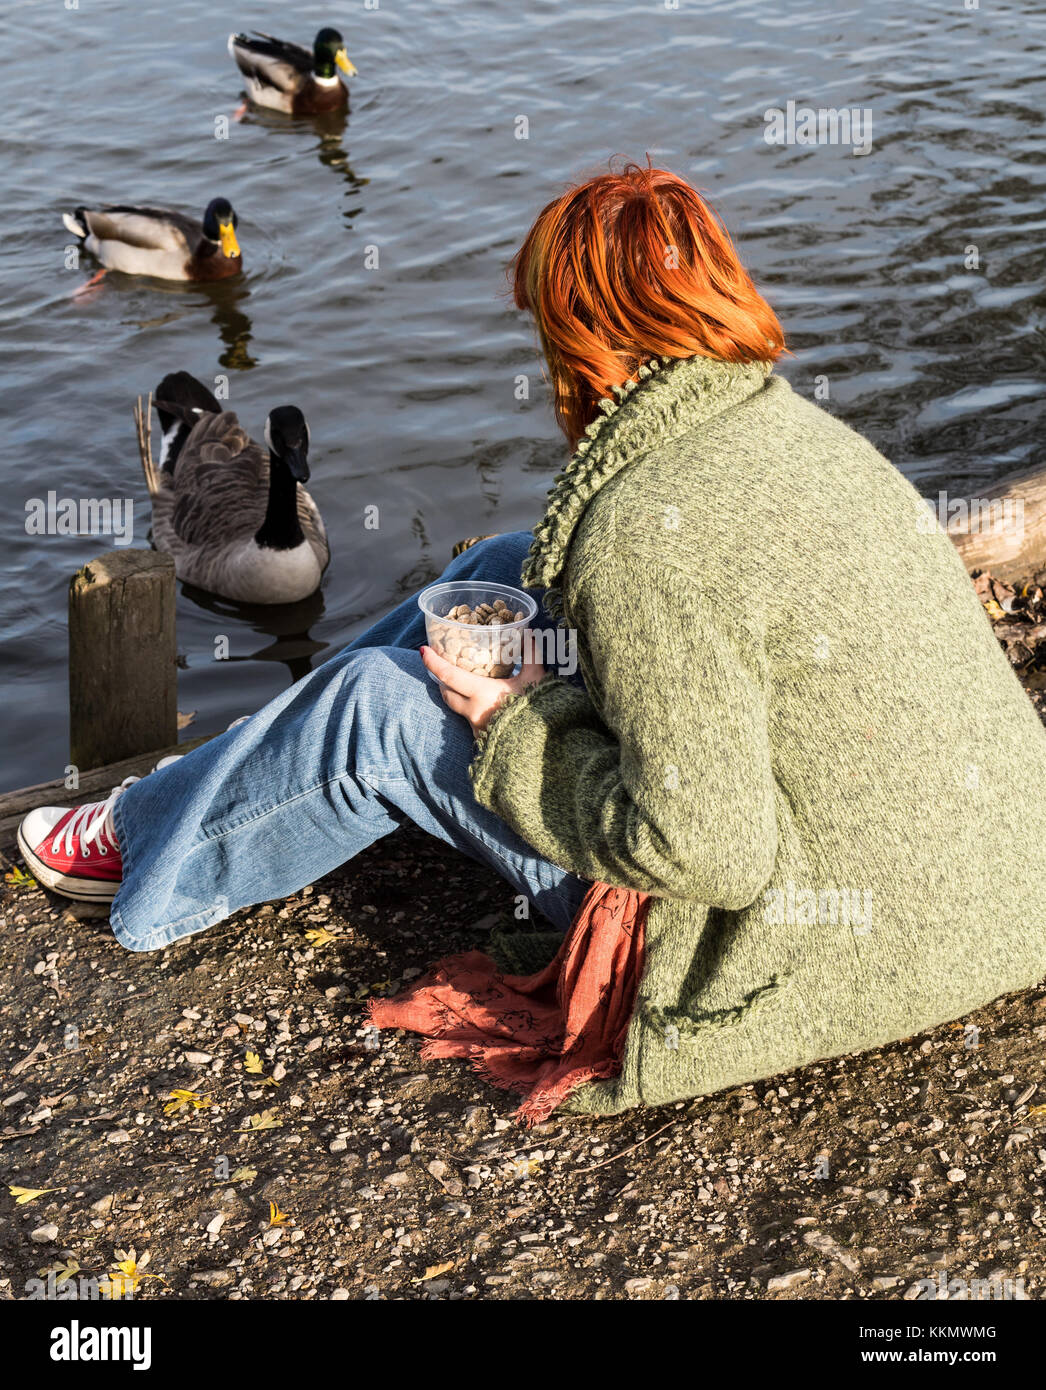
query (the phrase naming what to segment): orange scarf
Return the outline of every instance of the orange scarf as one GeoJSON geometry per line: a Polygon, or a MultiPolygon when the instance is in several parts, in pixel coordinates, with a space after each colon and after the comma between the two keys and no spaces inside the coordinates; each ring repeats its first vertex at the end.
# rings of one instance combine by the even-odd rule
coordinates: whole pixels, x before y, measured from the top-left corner
{"type": "Polygon", "coordinates": [[[469,1060],[479,1075],[496,1086],[526,1093],[515,1116],[528,1125],[543,1122],[579,1084],[617,1075],[642,973],[647,895],[597,882],[588,891],[556,957],[542,970],[531,976],[502,976],[491,958],[479,950],[444,958],[425,976],[392,999],[372,999],[368,1005],[370,1021],[379,1028],[406,1029],[426,1036],[422,1058],[460,1057],[469,1060]]]}

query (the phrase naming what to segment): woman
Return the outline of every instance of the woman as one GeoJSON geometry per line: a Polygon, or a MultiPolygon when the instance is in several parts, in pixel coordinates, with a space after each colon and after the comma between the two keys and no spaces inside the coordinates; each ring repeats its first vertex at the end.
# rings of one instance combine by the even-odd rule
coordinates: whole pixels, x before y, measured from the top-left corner
{"type": "Polygon", "coordinates": [[[1046,735],[1001,651],[955,551],[909,483],[863,438],[795,393],[771,368],[784,348],[780,324],[745,272],[727,235],[695,191],[671,173],[631,166],[573,189],[544,208],[516,259],[515,301],[537,321],[560,424],[574,452],[533,535],[487,539],[455,560],[443,577],[522,582],[539,600],[545,626],[559,617],[576,634],[582,683],[529,666],[507,681],[463,673],[427,649],[413,600],[240,726],[93,807],[32,813],[21,839],[32,872],[67,889],[108,880],[115,936],[130,949],[151,950],[217,922],[242,906],[290,894],[408,819],[497,869],[560,928],[568,927],[590,880],[649,895],[644,966],[618,1076],[578,1089],[569,1106],[599,1113],[676,1100],[905,1037],[1039,979],[1046,966],[1046,860],[1039,843],[1046,775],[1046,735]]]}

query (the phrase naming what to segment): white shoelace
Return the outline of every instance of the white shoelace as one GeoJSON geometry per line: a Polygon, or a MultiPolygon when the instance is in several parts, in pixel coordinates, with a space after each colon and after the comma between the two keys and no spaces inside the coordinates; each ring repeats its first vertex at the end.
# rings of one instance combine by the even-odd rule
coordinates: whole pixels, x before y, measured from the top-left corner
{"type": "Polygon", "coordinates": [[[85,804],[77,809],[63,828],[60,836],[55,838],[56,849],[64,840],[64,853],[72,857],[74,837],[79,835],[83,856],[90,857],[90,845],[96,844],[98,852],[103,856],[119,850],[112,821],[112,812],[115,802],[125,789],[141,778],[132,775],[126,778],[104,801],[85,804]]]}

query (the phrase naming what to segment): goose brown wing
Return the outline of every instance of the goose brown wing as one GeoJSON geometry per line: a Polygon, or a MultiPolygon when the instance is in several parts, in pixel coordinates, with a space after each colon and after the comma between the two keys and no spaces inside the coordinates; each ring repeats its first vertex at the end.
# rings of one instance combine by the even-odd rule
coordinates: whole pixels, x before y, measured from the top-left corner
{"type": "Polygon", "coordinates": [[[324,524],[319,510],[311,496],[303,487],[299,486],[297,493],[297,514],[304,536],[316,554],[322,570],[326,569],[330,559],[330,549],[324,524]]]}
{"type": "Polygon", "coordinates": [[[173,485],[176,498],[171,519],[174,533],[183,545],[219,548],[236,539],[252,537],[264,522],[268,493],[268,452],[249,438],[233,412],[204,415],[193,428],[178,457],[173,485]]]}
{"type": "Polygon", "coordinates": [[[113,240],[147,249],[192,254],[203,237],[202,225],[197,221],[179,212],[165,209],[124,205],[108,205],[97,209],[83,209],[81,214],[86,221],[89,231],[102,241],[113,240]]]}

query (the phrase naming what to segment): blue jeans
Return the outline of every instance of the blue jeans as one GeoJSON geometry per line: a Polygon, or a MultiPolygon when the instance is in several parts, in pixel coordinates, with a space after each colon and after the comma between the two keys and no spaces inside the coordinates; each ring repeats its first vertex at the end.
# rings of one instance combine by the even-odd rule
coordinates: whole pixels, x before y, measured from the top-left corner
{"type": "MultiPolygon", "coordinates": [[[[340,653],[259,710],[251,718],[128,788],[114,805],[114,820],[125,875],[109,916],[116,939],[129,950],[154,950],[220,922],[240,908],[293,894],[409,820],[446,843],[493,868],[560,929],[567,929],[589,884],[537,855],[507,824],[475,802],[467,770],[475,749],[469,724],[444,706],[437,685],[424,669],[418,650],[425,640],[424,618],[410,597],[340,653]]],[[[453,560],[442,578],[477,578],[517,585],[531,535],[516,533],[478,543],[453,560]]],[[[534,628],[552,628],[538,591],[531,591],[540,606],[534,628]]]]}

